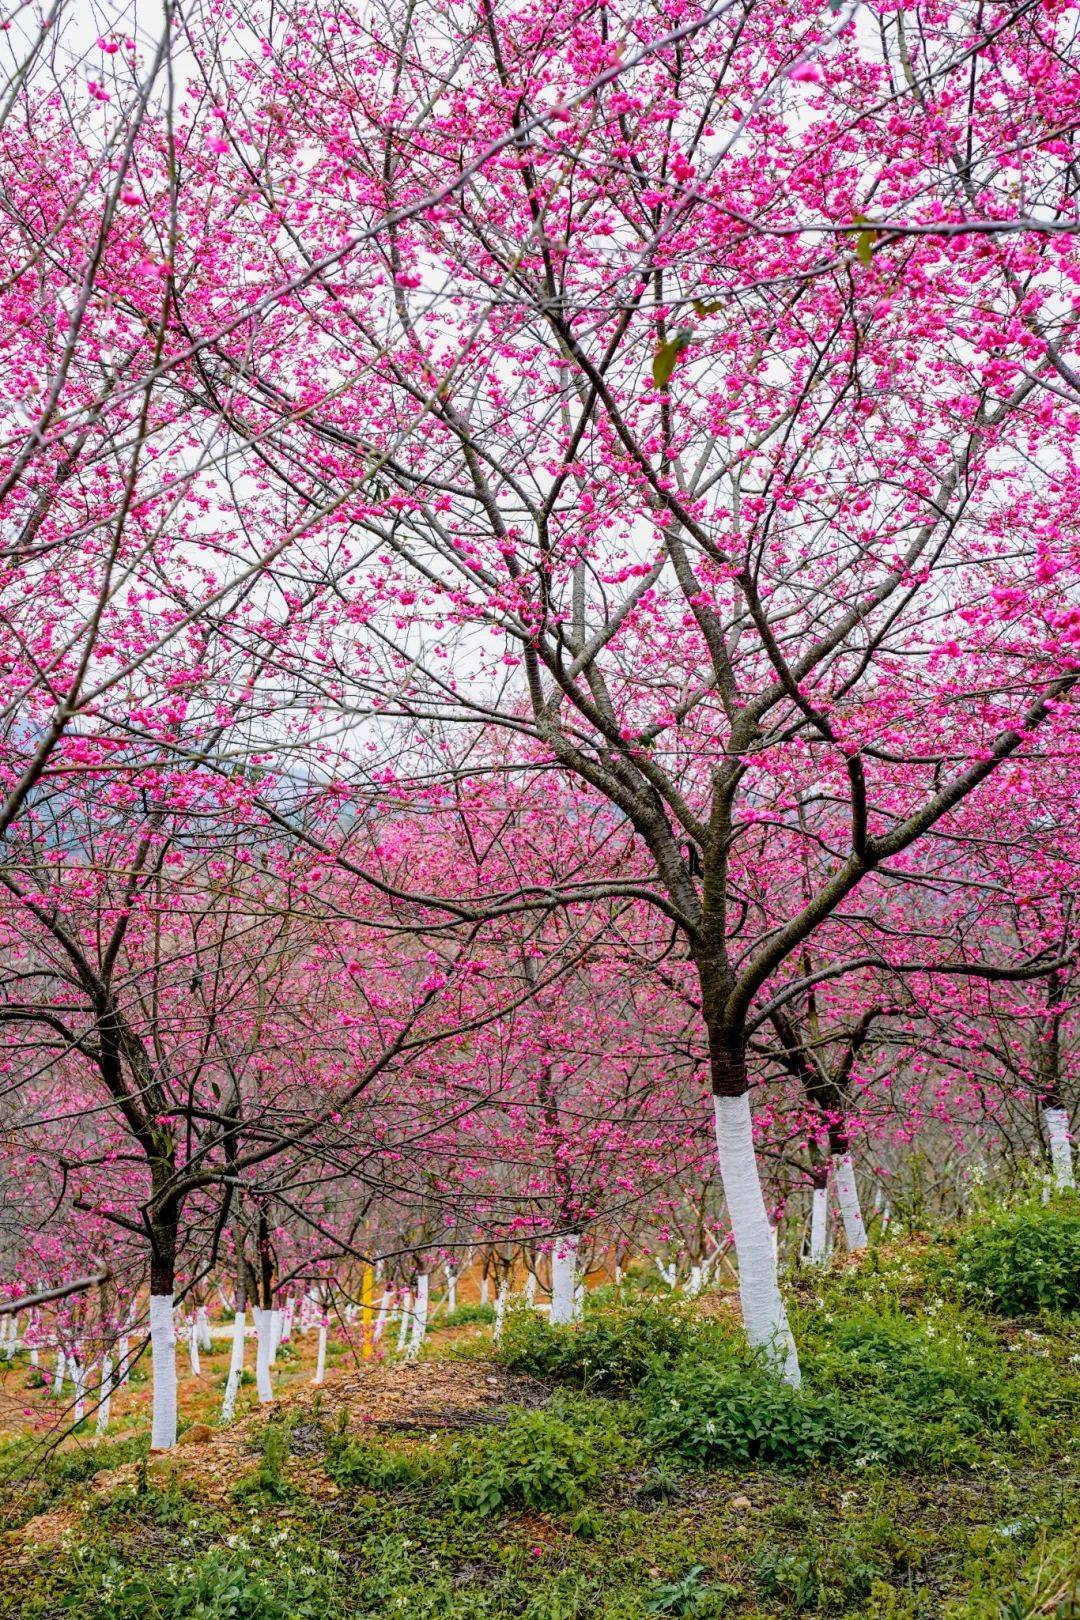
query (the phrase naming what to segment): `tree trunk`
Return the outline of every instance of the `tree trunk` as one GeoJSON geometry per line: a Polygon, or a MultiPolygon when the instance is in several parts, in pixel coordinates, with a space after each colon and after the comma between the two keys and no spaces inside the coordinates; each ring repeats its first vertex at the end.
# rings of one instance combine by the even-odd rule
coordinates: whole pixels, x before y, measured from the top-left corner
{"type": "Polygon", "coordinates": [[[152,1414],[151,1451],[170,1450],[176,1443],[177,1419],[177,1396],[173,1315],[173,1293],[152,1292],[150,1299],[150,1330],[152,1365],[152,1414]]]}
{"type": "Polygon", "coordinates": [[[420,1272],[418,1276],[414,1303],[412,1329],[408,1347],[407,1357],[409,1361],[414,1361],[418,1358],[426,1332],[429,1298],[430,1279],[428,1272],[420,1272]]]}
{"type": "Polygon", "coordinates": [[[509,1291],[509,1277],[505,1276],[501,1281],[496,1298],[493,1337],[493,1341],[496,1346],[501,1342],[509,1291]]]}
{"type": "Polygon", "coordinates": [[[753,1140],[749,1093],[745,1088],[739,1094],[714,1094],[714,1121],[720,1171],[730,1219],[739,1273],[739,1282],[744,1328],[751,1348],[761,1348],[769,1364],[795,1388],[801,1381],[797,1352],[779,1288],[772,1230],[766,1211],[753,1140]]]}
{"type": "Polygon", "coordinates": [[[270,1372],[272,1356],[272,1311],[264,1307],[256,1306],[253,1311],[257,1335],[256,1380],[258,1400],[263,1403],[272,1402],[274,1398],[270,1372]]]}
{"type": "Polygon", "coordinates": [[[389,1288],[384,1288],[373,1332],[373,1343],[378,1344],[384,1334],[393,1299],[393,1290],[389,1288]]]}
{"type": "MultiPolygon", "coordinates": [[[[176,1443],[177,1409],[176,1341],[174,1319],[175,1272],[180,1212],[177,1204],[161,1200],[150,1220],[151,1251],[149,1316],[152,1371],[152,1406],[151,1451],[170,1450],[176,1443]]],[[[152,1172],[155,1194],[162,1180],[172,1175],[173,1167],[170,1157],[155,1161],[152,1172]]]]}
{"type": "Polygon", "coordinates": [[[200,1304],[196,1311],[196,1322],[199,1345],[203,1351],[208,1352],[212,1351],[212,1339],[206,1307],[200,1304]]]}
{"type": "Polygon", "coordinates": [[[412,1302],[411,1290],[405,1289],[401,1299],[401,1311],[398,1338],[396,1344],[396,1352],[400,1354],[405,1349],[409,1331],[412,1302]]]}
{"type": "Polygon", "coordinates": [[[553,1325],[564,1325],[573,1322],[575,1309],[575,1270],[581,1234],[569,1233],[557,1239],[552,1254],[551,1307],[550,1320],[553,1325]]]}
{"type": "Polygon", "coordinates": [[[324,1383],[327,1342],[328,1320],[324,1312],[320,1318],[317,1351],[317,1363],[313,1382],[317,1385],[324,1383]]]}
{"type": "Polygon", "coordinates": [[[234,1415],[236,1399],[242,1376],[245,1350],[247,1316],[245,1303],[240,1302],[234,1315],[230,1364],[223,1401],[221,1419],[223,1424],[231,1423],[234,1415]]]}
{"type": "Polygon", "coordinates": [[[111,1354],[106,1352],[102,1360],[99,1394],[99,1402],[96,1425],[96,1432],[99,1437],[106,1433],[110,1419],[111,1399],[113,1384],[113,1364],[111,1354]]]}
{"type": "Polygon", "coordinates": [[[86,1384],[86,1368],[80,1356],[73,1357],[74,1397],[73,1421],[76,1426],[82,1421],[84,1414],[84,1399],[86,1384]]]}
{"type": "Polygon", "coordinates": [[[828,1186],[827,1181],[813,1187],[812,1202],[810,1244],[809,1260],[812,1265],[821,1265],[826,1257],[828,1226],[828,1186]]]}
{"type": "Polygon", "coordinates": [[[833,1173],[843,1222],[846,1243],[849,1251],[854,1252],[866,1247],[868,1240],[859,1197],[851,1153],[846,1149],[833,1157],[833,1173]]]}
{"type": "Polygon", "coordinates": [[[1075,1179],[1068,1116],[1063,1107],[1047,1106],[1044,1110],[1043,1119],[1049,1143],[1055,1186],[1059,1191],[1074,1188],[1076,1184],[1075,1179]]]}

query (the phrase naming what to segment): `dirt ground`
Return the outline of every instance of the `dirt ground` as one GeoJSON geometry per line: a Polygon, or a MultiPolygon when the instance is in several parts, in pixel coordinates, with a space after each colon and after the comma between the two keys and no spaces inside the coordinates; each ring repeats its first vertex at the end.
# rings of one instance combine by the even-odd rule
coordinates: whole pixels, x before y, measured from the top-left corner
{"type": "MultiPolygon", "coordinates": [[[[65,1447],[93,1441],[97,1400],[93,1388],[87,1392],[84,1420],[76,1434],[69,1433],[73,1422],[73,1389],[68,1377],[62,1398],[54,1398],[49,1387],[41,1386],[24,1353],[11,1363],[0,1361],[0,1436],[26,1433],[65,1447]]],[[[212,1350],[200,1352],[200,1375],[191,1372],[187,1342],[182,1337],[175,1348],[178,1382],[177,1406],[181,1424],[217,1425],[231,1353],[232,1325],[216,1319],[211,1306],[212,1350]]],[[[382,1364],[396,1362],[397,1322],[391,1322],[372,1361],[365,1361],[359,1322],[347,1327],[341,1318],[332,1315],[328,1341],[327,1383],[336,1387],[335,1372],[351,1368],[356,1375],[366,1367],[376,1388],[375,1372],[382,1364]]],[[[149,1349],[147,1345],[127,1385],[113,1393],[108,1435],[116,1440],[150,1427],[149,1349]]],[[[272,1373],[277,1399],[287,1401],[310,1388],[315,1369],[318,1334],[315,1328],[301,1335],[295,1326],[290,1340],[282,1347],[272,1373]]],[[[424,1357],[438,1356],[449,1342],[464,1343],[490,1335],[490,1328],[473,1326],[447,1330],[445,1297],[434,1289],[424,1357]]],[[[239,1420],[258,1409],[254,1383],[256,1340],[249,1314],[245,1355],[246,1378],[237,1396],[236,1415],[239,1420]]],[[[480,1297],[480,1275],[475,1266],[458,1280],[457,1305],[477,1305],[480,1297]]],[[[41,1351],[38,1373],[51,1381],[56,1359],[55,1347],[41,1351]]],[[[609,1280],[599,1271],[586,1280],[591,1288],[609,1280]]],[[[523,1276],[514,1283],[519,1290],[524,1284],[523,1276]]]]}
{"type": "MultiPolygon", "coordinates": [[[[290,1477],[311,1495],[333,1498],[338,1489],[321,1470],[306,1465],[307,1453],[322,1455],[327,1427],[355,1432],[416,1433],[459,1430],[494,1423],[507,1405],[535,1405],[547,1398],[547,1390],[535,1381],[506,1372],[486,1360],[423,1360],[415,1364],[376,1359],[330,1370],[322,1387],[313,1386],[304,1356],[280,1385],[274,1406],[254,1406],[224,1431],[197,1420],[184,1430],[175,1451],[150,1456],[148,1475],[162,1486],[173,1476],[208,1503],[224,1503],[238,1480],[255,1468],[268,1412],[288,1418],[290,1430],[290,1477]]],[[[78,1507],[70,1504],[35,1517],[0,1539],[7,1556],[58,1541],[72,1526],[78,1507]]],[[[137,1485],[142,1465],[132,1461],[118,1468],[103,1468],[88,1481],[90,1493],[108,1493],[137,1485]]],[[[66,1446],[94,1445],[93,1437],[71,1436],[66,1446]]],[[[137,1395],[133,1417],[142,1405],[137,1395]]]]}

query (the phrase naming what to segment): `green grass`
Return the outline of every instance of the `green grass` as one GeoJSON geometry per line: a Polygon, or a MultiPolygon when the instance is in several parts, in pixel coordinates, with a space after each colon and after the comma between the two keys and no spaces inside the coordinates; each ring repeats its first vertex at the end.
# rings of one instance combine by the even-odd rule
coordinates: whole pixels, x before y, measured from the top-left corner
{"type": "MultiPolygon", "coordinates": [[[[1042,1307],[1024,1279],[1058,1265],[1045,1240],[1044,1210],[990,1212],[966,1230],[873,1252],[861,1267],[797,1280],[794,1309],[806,1377],[798,1396],[777,1385],[742,1348],[725,1318],[642,1297],[592,1308],[582,1327],[552,1331],[526,1314],[509,1322],[500,1358],[514,1370],[540,1378],[551,1392],[543,1405],[504,1411],[498,1424],[415,1435],[355,1429],[316,1414],[303,1458],[290,1454],[288,1425],[273,1421],[262,1431],[247,1474],[213,1507],[179,1481],[162,1488],[144,1474],[108,1498],[87,1493],[93,1450],[56,1459],[36,1486],[47,1505],[71,1503],[73,1529],[65,1547],[0,1554],[0,1617],[131,1620],[357,1620],[644,1620],[657,1615],[777,1620],[803,1615],[859,1620],[1076,1620],[1080,1607],[1080,1315],[1042,1307]],[[994,1310],[988,1310],[969,1269],[981,1246],[996,1253],[994,1310]],[[1033,1244],[1017,1229],[1025,1219],[1040,1226],[1033,1244]]],[[[13,1479],[28,1443],[17,1441],[3,1454],[13,1479]]]]}

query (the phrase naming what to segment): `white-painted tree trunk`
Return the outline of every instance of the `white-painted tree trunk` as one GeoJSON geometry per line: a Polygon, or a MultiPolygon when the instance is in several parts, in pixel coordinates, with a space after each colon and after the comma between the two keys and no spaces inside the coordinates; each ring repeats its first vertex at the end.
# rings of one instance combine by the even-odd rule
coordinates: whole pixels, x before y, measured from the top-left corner
{"type": "Polygon", "coordinates": [[[379,1309],[373,1331],[373,1344],[378,1344],[384,1334],[393,1299],[393,1290],[385,1287],[381,1297],[379,1309]]]}
{"type": "Polygon", "coordinates": [[[480,1288],[480,1297],[479,1301],[481,1305],[487,1305],[489,1302],[489,1283],[486,1274],[481,1277],[480,1288]]]}
{"type": "Polygon", "coordinates": [[[196,1311],[196,1322],[199,1346],[205,1352],[211,1352],[213,1345],[212,1336],[206,1307],[200,1304],[196,1311]]]}
{"type": "Polygon", "coordinates": [[[616,1287],[620,1287],[623,1280],[623,1268],[617,1261],[614,1266],[614,1282],[616,1287]]]}
{"type": "Polygon", "coordinates": [[[765,1206],[754,1148],[749,1095],[713,1098],[718,1157],[739,1268],[739,1283],[744,1327],[750,1346],[762,1349],[768,1361],[795,1388],[801,1381],[798,1358],[779,1287],[772,1229],[765,1206]]]}
{"type": "Polygon", "coordinates": [[[810,1263],[815,1266],[824,1262],[826,1255],[828,1208],[828,1185],[814,1188],[812,1198],[811,1228],[810,1237],[810,1263]]]}
{"type": "Polygon", "coordinates": [[[552,1273],[550,1322],[556,1325],[570,1324],[574,1319],[575,1304],[576,1264],[581,1234],[571,1233],[557,1239],[552,1252],[551,1261],[552,1273]]]}
{"type": "Polygon", "coordinates": [[[106,1352],[102,1360],[99,1393],[99,1400],[96,1423],[96,1433],[100,1436],[106,1433],[110,1419],[111,1400],[113,1384],[113,1366],[111,1354],[106,1352]]]}
{"type": "Polygon", "coordinates": [[[324,1313],[320,1321],[317,1351],[317,1364],[313,1382],[317,1385],[324,1383],[327,1342],[328,1320],[324,1313]]]}
{"type": "Polygon", "coordinates": [[[677,1272],[674,1264],[663,1261],[659,1256],[655,1261],[659,1274],[669,1289],[674,1289],[677,1279],[677,1272]]]}
{"type": "Polygon", "coordinates": [[[255,1307],[253,1311],[257,1338],[256,1369],[256,1383],[258,1400],[263,1403],[271,1402],[274,1398],[270,1370],[272,1359],[272,1347],[273,1327],[271,1310],[255,1307]]]}
{"type": "Polygon", "coordinates": [[[457,1279],[456,1272],[447,1267],[447,1310],[449,1316],[457,1310],[457,1279]]]}
{"type": "Polygon", "coordinates": [[[73,1365],[74,1397],[73,1422],[76,1426],[82,1421],[85,1413],[85,1395],[87,1370],[80,1356],[76,1354],[72,1359],[73,1365]]]}
{"type": "Polygon", "coordinates": [[[866,1247],[868,1242],[851,1154],[846,1152],[833,1157],[833,1172],[844,1229],[846,1243],[849,1251],[855,1251],[866,1247]]]}
{"type": "Polygon", "coordinates": [[[395,1349],[400,1354],[405,1348],[409,1332],[412,1303],[411,1290],[406,1289],[403,1294],[401,1300],[401,1311],[398,1336],[395,1349]]]}
{"type": "Polygon", "coordinates": [[[1069,1120],[1065,1109],[1047,1107],[1042,1115],[1048,1139],[1055,1185],[1058,1190],[1070,1189],[1076,1186],[1071,1143],[1069,1135],[1069,1120]]]}
{"type": "Polygon", "coordinates": [[[67,1371],[67,1357],[61,1349],[56,1351],[56,1368],[53,1374],[53,1395],[60,1395],[64,1394],[64,1375],[67,1371]]]}
{"type": "Polygon", "coordinates": [[[29,1365],[33,1368],[39,1367],[39,1352],[36,1346],[32,1346],[29,1351],[29,1365]]]}
{"type": "Polygon", "coordinates": [[[509,1278],[505,1276],[500,1284],[496,1298],[493,1332],[493,1342],[497,1345],[501,1342],[509,1293],[509,1278]]]}
{"type": "Polygon", "coordinates": [[[10,1324],[4,1353],[5,1359],[10,1361],[14,1356],[19,1346],[19,1314],[15,1313],[9,1320],[10,1324]]]}
{"type": "Polygon", "coordinates": [[[125,1387],[129,1381],[130,1375],[129,1340],[127,1334],[120,1336],[117,1347],[118,1363],[118,1382],[117,1387],[125,1387]]]}
{"type": "Polygon", "coordinates": [[[175,1445],[177,1425],[177,1390],[173,1320],[173,1298],[171,1294],[150,1296],[150,1330],[152,1365],[152,1408],[151,1449],[155,1451],[170,1449],[175,1445]]]}
{"type": "Polygon", "coordinates": [[[426,1332],[429,1301],[430,1278],[428,1273],[422,1272],[418,1274],[415,1298],[413,1305],[413,1319],[407,1354],[407,1359],[412,1362],[418,1359],[426,1332]]]}
{"type": "Polygon", "coordinates": [[[201,1367],[197,1320],[193,1317],[189,1323],[188,1338],[190,1369],[193,1376],[201,1377],[201,1367]]]}
{"type": "Polygon", "coordinates": [[[700,1294],[702,1290],[702,1266],[696,1263],[691,1265],[690,1272],[686,1288],[687,1295],[694,1297],[700,1294]]]}
{"type": "Polygon", "coordinates": [[[529,1272],[526,1279],[524,1295],[526,1305],[531,1309],[535,1306],[537,1291],[537,1278],[535,1272],[529,1272]]]}
{"type": "Polygon", "coordinates": [[[295,1309],[294,1299],[291,1295],[286,1302],[282,1319],[280,1342],[283,1343],[291,1340],[295,1309]]]}
{"type": "Polygon", "coordinates": [[[268,1312],[269,1321],[270,1363],[275,1365],[283,1329],[283,1314],[281,1310],[275,1307],[268,1312]]]}
{"type": "Polygon", "coordinates": [[[246,1309],[235,1313],[232,1329],[232,1339],[230,1365],[226,1383],[221,1415],[222,1424],[230,1424],[234,1417],[236,1400],[243,1371],[246,1337],[246,1309]]]}

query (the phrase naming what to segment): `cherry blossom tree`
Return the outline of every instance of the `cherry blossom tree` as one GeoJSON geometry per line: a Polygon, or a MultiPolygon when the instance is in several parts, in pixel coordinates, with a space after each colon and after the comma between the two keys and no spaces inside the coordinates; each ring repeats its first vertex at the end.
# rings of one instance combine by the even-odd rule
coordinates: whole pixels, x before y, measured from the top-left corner
{"type": "MultiPolygon", "coordinates": [[[[376,194],[388,218],[419,194],[440,198],[312,282],[290,312],[310,339],[293,365],[281,345],[223,355],[260,430],[292,467],[309,457],[308,499],[327,503],[375,459],[379,479],[345,516],[372,562],[345,579],[332,673],[306,680],[356,728],[369,718],[515,736],[520,769],[562,771],[615,809],[639,853],[635,885],[670,923],[694,969],[711,1072],[718,1157],[735,1236],[746,1331],[797,1382],[752,1140],[748,1040],[784,969],[857,892],[869,909],[895,884],[918,882],[937,830],[1010,761],[1031,775],[1048,747],[1067,747],[1077,672],[1075,410],[1059,380],[1074,336],[1077,270],[1071,162],[1076,84],[1067,15],[925,11],[917,39],[896,13],[873,36],[852,17],[730,6],[668,18],[565,12],[535,22],[485,6],[460,52],[424,14],[390,12],[382,44],[357,68],[351,48],[363,26],[343,12],[330,39],[294,10],[304,76],[273,63],[244,85],[245,97],[275,82],[312,145],[312,162],[288,185],[287,227],[315,264],[335,210],[376,194]],[[748,878],[762,858],[788,879],[751,899],[748,878]],[[355,86],[350,130],[342,134],[331,83],[355,86]],[[399,436],[421,406],[429,429],[398,453],[399,436]],[[403,141],[408,104],[424,109],[423,140],[403,141]]],[[[429,782],[439,758],[419,750],[407,765],[429,782]]],[[[338,771],[357,769],[347,744],[338,771]]]]}

